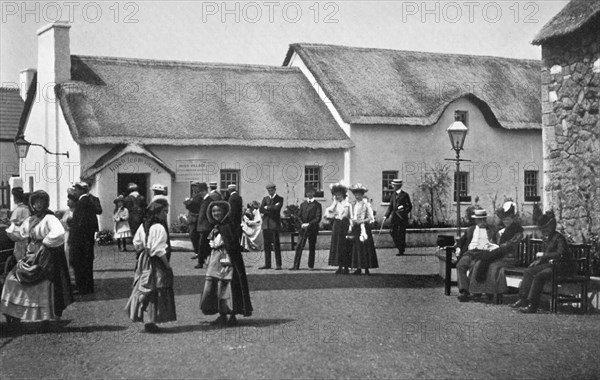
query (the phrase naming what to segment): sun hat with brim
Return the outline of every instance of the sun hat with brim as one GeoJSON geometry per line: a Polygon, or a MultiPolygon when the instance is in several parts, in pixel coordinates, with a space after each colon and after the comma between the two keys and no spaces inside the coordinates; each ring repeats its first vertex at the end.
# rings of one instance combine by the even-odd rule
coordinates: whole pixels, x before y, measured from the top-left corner
{"type": "Polygon", "coordinates": [[[154,184],[151,189],[151,190],[156,191],[164,191],[165,189],[163,185],[159,184],[154,184]]]}
{"type": "Polygon", "coordinates": [[[501,219],[507,218],[508,217],[512,217],[516,215],[516,205],[513,201],[508,201],[504,203],[502,207],[501,207],[496,210],[496,215],[501,219]]]}
{"type": "Polygon", "coordinates": [[[537,225],[540,229],[545,228],[552,226],[552,224],[556,225],[556,220],[555,215],[553,211],[547,211],[547,212],[543,214],[540,218],[537,223],[537,225]]]}
{"type": "Polygon", "coordinates": [[[487,211],[483,209],[477,209],[476,211],[475,209],[473,216],[472,214],[471,218],[476,219],[482,219],[487,218],[487,211]]]}
{"type": "Polygon", "coordinates": [[[209,205],[207,209],[207,218],[209,222],[210,223],[214,225],[215,224],[221,224],[229,217],[230,211],[230,206],[228,202],[226,201],[214,201],[209,204],[209,205]],[[224,215],[221,221],[217,221],[213,218],[212,213],[212,209],[215,207],[220,207],[224,210],[224,215]]]}
{"type": "Polygon", "coordinates": [[[344,185],[340,183],[336,183],[329,186],[332,194],[340,193],[345,194],[346,194],[348,189],[347,186],[344,185]]]}
{"type": "Polygon", "coordinates": [[[403,180],[401,179],[393,179],[391,183],[391,185],[401,185],[403,184],[403,180]]]}
{"type": "Polygon", "coordinates": [[[125,200],[124,196],[123,195],[119,195],[118,197],[114,199],[113,203],[116,204],[119,202],[124,202],[125,200]]]}
{"type": "Polygon", "coordinates": [[[352,186],[351,186],[349,190],[353,193],[364,193],[368,192],[368,188],[362,184],[360,183],[358,183],[352,186]]]}

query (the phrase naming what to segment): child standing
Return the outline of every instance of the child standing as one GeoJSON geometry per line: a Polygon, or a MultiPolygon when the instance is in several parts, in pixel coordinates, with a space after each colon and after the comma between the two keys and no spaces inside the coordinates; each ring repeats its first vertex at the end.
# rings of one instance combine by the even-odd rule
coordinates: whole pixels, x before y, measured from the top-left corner
{"type": "Polygon", "coordinates": [[[115,209],[113,215],[113,219],[115,223],[114,233],[114,238],[116,239],[119,251],[127,252],[126,243],[126,239],[132,237],[131,232],[128,220],[129,218],[129,214],[128,210],[124,206],[124,199],[123,195],[119,195],[114,201],[115,205],[115,209]],[[122,248],[120,247],[122,242],[122,248]]]}

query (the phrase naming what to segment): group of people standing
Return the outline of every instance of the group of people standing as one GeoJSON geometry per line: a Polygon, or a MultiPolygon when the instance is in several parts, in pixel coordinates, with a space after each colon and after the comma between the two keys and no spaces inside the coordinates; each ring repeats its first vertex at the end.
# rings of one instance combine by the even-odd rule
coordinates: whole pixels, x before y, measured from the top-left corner
{"type": "MultiPolygon", "coordinates": [[[[458,300],[462,302],[477,301],[491,302],[495,296],[506,293],[508,289],[504,269],[514,267],[519,243],[523,237],[523,230],[516,213],[516,203],[509,201],[495,212],[501,223],[499,227],[488,225],[486,210],[480,209],[475,210],[472,216],[474,224],[467,229],[456,244],[457,262],[457,276],[459,292],[458,300]]],[[[519,300],[510,306],[518,309],[524,313],[536,313],[539,307],[541,295],[545,284],[552,276],[552,269],[549,260],[569,258],[568,245],[565,238],[556,229],[556,220],[552,211],[544,213],[538,222],[538,226],[542,233],[542,251],[536,254],[536,260],[525,270],[523,278],[519,288],[519,300]]],[[[560,274],[570,274],[575,268],[563,267],[560,274]]]]}

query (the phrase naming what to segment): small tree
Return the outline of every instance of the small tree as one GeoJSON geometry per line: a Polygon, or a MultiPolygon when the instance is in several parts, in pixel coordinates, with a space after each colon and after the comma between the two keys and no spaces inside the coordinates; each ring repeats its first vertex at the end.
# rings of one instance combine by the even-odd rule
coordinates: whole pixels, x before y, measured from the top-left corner
{"type": "Polygon", "coordinates": [[[432,223],[439,222],[439,216],[436,217],[436,207],[439,211],[438,215],[444,214],[442,199],[447,197],[451,184],[451,180],[448,166],[441,166],[426,173],[425,174],[423,180],[419,185],[419,189],[426,194],[430,200],[429,204],[430,210],[427,212],[431,214],[431,219],[432,223]]]}

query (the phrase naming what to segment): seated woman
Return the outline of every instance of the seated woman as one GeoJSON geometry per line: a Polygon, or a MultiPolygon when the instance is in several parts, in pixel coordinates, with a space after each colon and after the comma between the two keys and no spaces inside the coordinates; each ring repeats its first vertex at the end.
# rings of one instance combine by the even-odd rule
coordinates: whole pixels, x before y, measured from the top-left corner
{"type": "MultiPolygon", "coordinates": [[[[570,254],[567,241],[563,235],[556,231],[556,221],[553,211],[548,211],[542,216],[538,222],[538,226],[543,235],[542,244],[542,252],[538,252],[535,260],[524,273],[522,281],[519,287],[519,300],[510,306],[516,308],[521,308],[520,311],[524,313],[536,313],[538,308],[542,292],[545,284],[552,276],[552,265],[548,262],[553,259],[565,259],[570,258],[570,254]]],[[[570,275],[576,270],[575,263],[559,267],[559,275],[570,275]]]]}
{"type": "Polygon", "coordinates": [[[241,246],[246,250],[255,252],[263,250],[263,240],[261,228],[262,222],[262,218],[259,209],[260,205],[257,201],[253,201],[250,205],[249,203],[246,211],[243,215],[241,224],[242,230],[241,246]]]}
{"type": "Polygon", "coordinates": [[[516,203],[509,201],[495,212],[505,228],[498,231],[496,240],[499,245],[488,252],[484,252],[479,255],[473,265],[469,287],[470,294],[479,294],[486,293],[488,302],[492,300],[494,295],[507,293],[506,278],[501,268],[514,266],[515,258],[519,243],[523,237],[523,229],[521,226],[516,214],[516,203]]]}
{"type": "Polygon", "coordinates": [[[125,309],[133,322],[145,322],[145,330],[151,333],[159,332],[157,324],[176,320],[175,298],[173,289],[174,281],[174,275],[167,254],[168,246],[167,242],[168,236],[164,226],[169,208],[168,202],[164,199],[157,199],[147,207],[145,220],[136,233],[133,239],[134,247],[139,254],[134,276],[133,290],[125,309]]]}
{"type": "Polygon", "coordinates": [[[373,210],[370,204],[364,196],[368,189],[360,183],[351,187],[350,190],[356,199],[356,203],[353,208],[353,213],[351,222],[352,226],[353,241],[352,248],[352,267],[358,269],[353,273],[359,276],[364,268],[366,275],[370,275],[369,268],[378,268],[378,262],[373,238],[371,230],[371,225],[374,221],[374,215],[373,210]]]}
{"type": "Polygon", "coordinates": [[[251,304],[248,285],[243,258],[240,251],[240,245],[236,240],[229,220],[230,204],[225,201],[213,201],[207,209],[207,217],[213,228],[209,235],[211,254],[207,268],[205,286],[201,297],[200,308],[204,315],[211,315],[219,313],[219,317],[212,323],[219,325],[226,324],[232,326],[237,324],[236,313],[251,317],[253,309],[251,304]],[[229,314],[229,320],[226,319],[229,314]]]}
{"type": "Polygon", "coordinates": [[[2,292],[0,308],[10,322],[21,320],[36,321],[54,320],[60,318],[65,308],[73,302],[72,292],[64,248],[64,241],[65,231],[60,222],[49,208],[49,196],[45,191],[39,190],[32,193],[30,197],[30,206],[33,214],[24,221],[19,228],[14,223],[6,230],[12,240],[28,242],[26,254],[17,264],[8,275],[2,292]]]}

